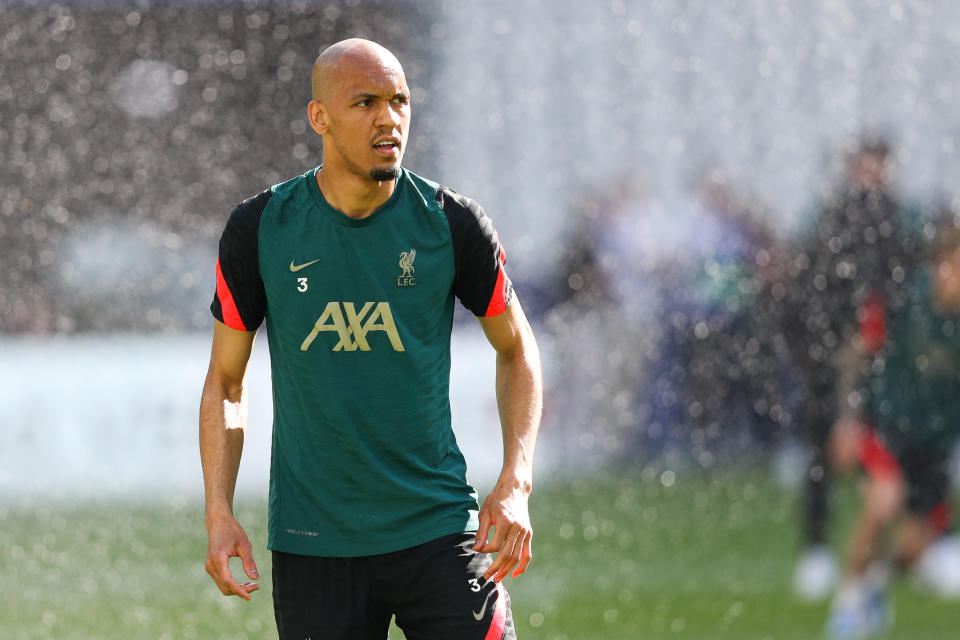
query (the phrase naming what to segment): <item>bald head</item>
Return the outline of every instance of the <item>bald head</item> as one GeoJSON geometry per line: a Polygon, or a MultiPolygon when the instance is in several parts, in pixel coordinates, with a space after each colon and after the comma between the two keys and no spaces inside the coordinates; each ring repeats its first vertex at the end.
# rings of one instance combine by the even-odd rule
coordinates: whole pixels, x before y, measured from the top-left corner
{"type": "Polygon", "coordinates": [[[313,66],[311,77],[313,100],[322,102],[327,99],[345,74],[385,74],[398,77],[405,84],[403,70],[398,60],[389,50],[374,42],[358,38],[352,38],[332,44],[318,56],[313,66]]]}
{"type": "Polygon", "coordinates": [[[376,43],[361,39],[348,39],[330,46],[317,58],[311,74],[313,99],[307,105],[309,121],[314,131],[323,137],[323,169],[316,176],[327,182],[328,189],[336,176],[369,181],[377,193],[385,184],[395,180],[399,175],[403,152],[406,147],[411,116],[410,94],[401,65],[392,53],[376,43]]]}

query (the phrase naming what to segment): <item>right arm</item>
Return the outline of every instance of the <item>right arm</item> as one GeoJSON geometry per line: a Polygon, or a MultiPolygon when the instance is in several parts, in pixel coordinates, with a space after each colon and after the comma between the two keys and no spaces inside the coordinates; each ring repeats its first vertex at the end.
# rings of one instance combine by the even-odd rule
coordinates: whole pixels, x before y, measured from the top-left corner
{"type": "Polygon", "coordinates": [[[201,400],[199,435],[206,504],[205,523],[208,532],[207,571],[224,595],[237,595],[249,601],[251,592],[259,590],[259,585],[253,581],[240,585],[232,576],[229,569],[230,557],[240,557],[246,574],[254,581],[259,578],[248,537],[233,515],[233,497],[241,455],[247,418],[247,400],[244,379],[256,332],[233,329],[218,320],[215,323],[210,362],[201,400]]]}

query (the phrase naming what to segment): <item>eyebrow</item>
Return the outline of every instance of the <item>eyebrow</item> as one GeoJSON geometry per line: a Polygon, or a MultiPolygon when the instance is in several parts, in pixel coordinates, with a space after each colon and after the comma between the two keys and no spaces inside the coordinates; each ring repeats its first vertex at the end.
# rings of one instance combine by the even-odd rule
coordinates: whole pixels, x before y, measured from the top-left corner
{"type": "MultiPolygon", "coordinates": [[[[374,99],[382,97],[383,94],[365,92],[363,93],[359,93],[352,95],[349,99],[351,102],[363,99],[374,99]]],[[[409,92],[400,90],[393,93],[390,97],[391,99],[397,96],[403,96],[409,98],[409,92]]]]}

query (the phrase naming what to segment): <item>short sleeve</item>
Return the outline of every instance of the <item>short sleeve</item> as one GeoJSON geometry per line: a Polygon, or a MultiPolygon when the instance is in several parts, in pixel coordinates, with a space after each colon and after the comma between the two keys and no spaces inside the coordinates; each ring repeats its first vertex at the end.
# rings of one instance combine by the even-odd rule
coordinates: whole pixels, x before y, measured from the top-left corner
{"type": "Polygon", "coordinates": [[[499,241],[499,236],[492,223],[477,202],[441,186],[437,192],[437,198],[448,220],[453,246],[455,264],[454,293],[464,306],[479,318],[501,314],[509,306],[513,293],[512,285],[506,272],[506,253],[499,241]]]}
{"type": "Polygon", "coordinates": [[[216,290],[210,308],[215,318],[233,329],[248,331],[255,331],[263,321],[266,311],[266,298],[264,286],[260,272],[258,239],[260,218],[272,192],[268,190],[237,205],[232,213],[220,238],[218,259],[216,265],[216,290]]]}

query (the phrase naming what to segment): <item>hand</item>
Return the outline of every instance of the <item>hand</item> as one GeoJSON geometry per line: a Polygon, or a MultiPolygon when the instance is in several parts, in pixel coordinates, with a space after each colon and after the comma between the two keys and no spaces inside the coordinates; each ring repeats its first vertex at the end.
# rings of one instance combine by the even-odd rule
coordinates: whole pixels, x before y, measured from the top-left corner
{"type": "Polygon", "coordinates": [[[484,578],[499,583],[516,567],[512,574],[515,578],[524,573],[532,558],[532,537],[533,533],[528,510],[529,484],[506,480],[501,477],[492,491],[487,497],[479,513],[479,526],[473,550],[483,553],[497,553],[497,557],[484,574],[484,578]],[[487,542],[491,526],[495,528],[493,540],[487,542]]]}
{"type": "Polygon", "coordinates": [[[248,601],[252,600],[250,594],[260,588],[259,584],[253,581],[240,584],[233,578],[229,568],[230,557],[240,557],[247,576],[253,580],[260,579],[252,554],[252,546],[244,530],[234,518],[229,517],[208,525],[208,550],[205,569],[225,596],[236,595],[248,601]]]}

